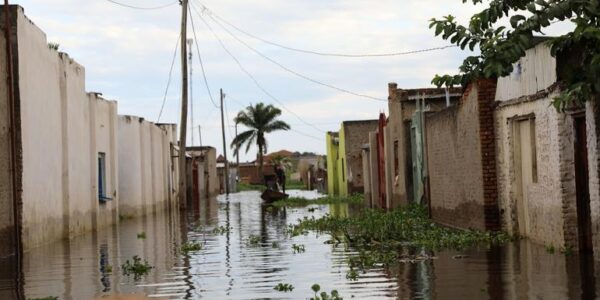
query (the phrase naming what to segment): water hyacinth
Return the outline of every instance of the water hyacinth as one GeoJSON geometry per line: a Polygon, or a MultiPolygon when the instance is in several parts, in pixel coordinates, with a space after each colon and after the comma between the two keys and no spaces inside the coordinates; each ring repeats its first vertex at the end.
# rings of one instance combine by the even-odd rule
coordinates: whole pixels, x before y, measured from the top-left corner
{"type": "Polygon", "coordinates": [[[348,197],[328,196],[315,199],[309,199],[301,197],[292,197],[274,202],[272,205],[276,207],[303,207],[311,205],[342,204],[340,203],[357,204],[361,204],[364,200],[364,196],[360,194],[354,194],[348,197]]]}
{"type": "Polygon", "coordinates": [[[428,216],[424,207],[417,205],[411,205],[407,207],[387,212],[380,210],[368,209],[353,217],[339,217],[328,215],[321,218],[306,217],[293,227],[292,237],[310,231],[331,234],[332,238],[326,243],[335,244],[344,243],[349,247],[357,250],[358,254],[350,258],[348,262],[351,270],[347,278],[358,279],[355,269],[364,270],[377,267],[388,266],[395,263],[428,259],[434,258],[426,252],[447,249],[462,250],[477,246],[483,246],[488,247],[505,243],[512,238],[507,234],[502,232],[490,232],[471,230],[464,231],[441,226],[434,223],[428,216]],[[423,253],[418,255],[406,255],[407,252],[412,253],[416,251],[423,253]]]}

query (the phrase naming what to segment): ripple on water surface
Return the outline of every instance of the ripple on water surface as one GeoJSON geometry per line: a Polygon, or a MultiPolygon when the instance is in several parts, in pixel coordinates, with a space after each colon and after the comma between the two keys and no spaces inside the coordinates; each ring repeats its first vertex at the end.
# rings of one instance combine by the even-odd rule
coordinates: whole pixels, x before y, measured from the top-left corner
{"type": "MultiPolygon", "coordinates": [[[[306,216],[320,217],[328,213],[345,215],[354,213],[353,208],[345,205],[327,205],[313,206],[314,210],[306,208],[270,208],[263,205],[258,192],[244,192],[201,201],[187,216],[180,216],[178,212],[165,212],[143,218],[123,221],[119,226],[34,249],[25,255],[23,266],[26,298],[58,296],[62,299],[89,299],[94,296],[119,293],[142,293],[151,297],[171,299],[306,299],[312,295],[311,286],[317,282],[325,292],[336,288],[345,299],[493,299],[557,299],[594,297],[596,282],[593,272],[579,272],[582,260],[547,253],[544,248],[523,241],[497,249],[473,250],[459,253],[451,251],[435,253],[435,260],[403,263],[388,269],[375,269],[361,275],[357,282],[347,279],[347,257],[355,253],[341,245],[336,246],[324,243],[330,237],[313,233],[290,238],[286,232],[287,228],[306,216]],[[150,274],[138,281],[121,274],[119,266],[136,254],[154,266],[150,274]],[[186,253],[180,252],[180,246],[187,241],[201,242],[203,250],[186,253]],[[290,283],[295,287],[289,294],[272,289],[279,283],[290,283]],[[294,253],[293,245],[304,245],[305,252],[294,253]],[[464,259],[454,259],[455,254],[467,254],[464,259]],[[231,228],[215,234],[215,228],[231,228]],[[146,238],[137,238],[137,233],[146,233],[146,238]]],[[[293,196],[315,198],[319,196],[316,192],[290,191],[293,196]]]]}

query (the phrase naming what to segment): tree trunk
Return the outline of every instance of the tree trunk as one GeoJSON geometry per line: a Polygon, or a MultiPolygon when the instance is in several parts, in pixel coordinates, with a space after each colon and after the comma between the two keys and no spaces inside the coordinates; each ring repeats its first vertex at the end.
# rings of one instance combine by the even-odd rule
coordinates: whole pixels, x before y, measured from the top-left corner
{"type": "Polygon", "coordinates": [[[259,154],[258,152],[259,158],[259,176],[262,183],[264,184],[266,183],[264,179],[264,171],[263,152],[263,147],[260,143],[259,146],[259,154]]]}

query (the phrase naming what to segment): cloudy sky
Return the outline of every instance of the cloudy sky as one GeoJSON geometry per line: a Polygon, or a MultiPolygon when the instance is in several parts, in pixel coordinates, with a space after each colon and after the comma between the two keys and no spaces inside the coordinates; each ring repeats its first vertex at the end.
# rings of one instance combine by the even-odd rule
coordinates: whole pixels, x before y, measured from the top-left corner
{"type": "MultiPolygon", "coordinates": [[[[387,111],[387,103],[342,92],[301,78],[253,52],[212,20],[202,6],[207,7],[213,14],[260,38],[291,47],[324,52],[363,54],[399,52],[447,46],[446,42],[434,36],[428,28],[429,18],[452,14],[465,21],[480,8],[454,0],[189,0],[241,65],[254,79],[250,78],[223,48],[194,9],[192,15],[208,81],[214,100],[218,101],[220,87],[225,91],[228,125],[227,138],[230,142],[234,132],[232,120],[236,113],[250,103],[264,102],[276,105],[284,110],[282,118],[292,126],[293,131],[268,135],[269,151],[280,150],[325,152],[324,136],[326,131],[337,131],[342,120],[375,119],[380,111],[387,111]]],[[[47,34],[48,41],[60,43],[60,49],[86,67],[86,90],[104,93],[104,97],[119,101],[119,114],[137,115],[155,122],[159,114],[179,33],[181,11],[178,4],[155,10],[140,10],[120,6],[105,0],[11,0],[25,8],[26,15],[47,34]]],[[[383,99],[387,99],[387,82],[397,82],[401,88],[429,87],[431,78],[437,73],[454,73],[467,53],[454,48],[395,57],[327,57],[289,51],[251,38],[225,25],[231,33],[264,55],[288,69],[311,79],[355,93],[383,99]]],[[[201,73],[195,48],[193,68],[194,144],[199,145],[198,124],[202,126],[202,143],[216,147],[221,153],[220,113],[210,101],[201,73]]],[[[178,123],[180,78],[179,58],[177,56],[161,122],[178,123]]],[[[171,3],[175,0],[115,0],[125,4],[142,7],[155,7],[171,3]]],[[[253,159],[257,152],[253,148],[249,153],[241,156],[241,160],[253,159]]],[[[190,23],[188,38],[194,38],[190,23]]],[[[553,30],[559,32],[562,24],[556,24],[553,30]]]]}

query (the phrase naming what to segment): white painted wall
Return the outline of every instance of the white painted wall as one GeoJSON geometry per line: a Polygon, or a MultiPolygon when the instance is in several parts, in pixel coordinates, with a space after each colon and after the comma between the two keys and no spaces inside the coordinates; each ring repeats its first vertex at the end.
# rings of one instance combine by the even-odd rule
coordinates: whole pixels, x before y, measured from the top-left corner
{"type": "Polygon", "coordinates": [[[556,82],[557,78],[556,69],[556,60],[551,56],[550,49],[545,43],[541,43],[536,46],[526,51],[526,56],[520,59],[511,75],[505,77],[499,78],[497,87],[496,96],[496,101],[505,101],[524,96],[532,95],[549,87],[556,82]]]}
{"type": "Polygon", "coordinates": [[[118,137],[119,177],[120,213],[124,216],[130,217],[143,215],[151,212],[163,210],[169,207],[169,201],[173,201],[175,197],[169,194],[169,189],[172,174],[174,160],[171,159],[171,147],[174,125],[166,124],[158,125],[133,116],[118,116],[118,137]]]}

